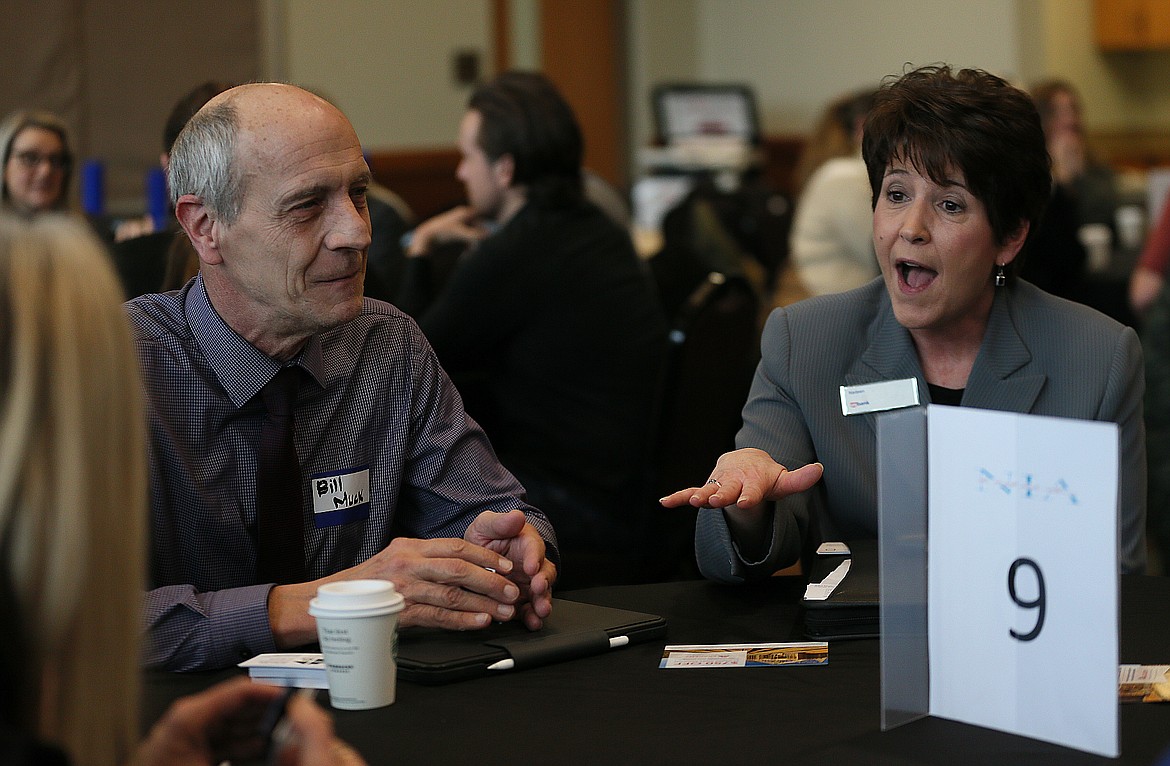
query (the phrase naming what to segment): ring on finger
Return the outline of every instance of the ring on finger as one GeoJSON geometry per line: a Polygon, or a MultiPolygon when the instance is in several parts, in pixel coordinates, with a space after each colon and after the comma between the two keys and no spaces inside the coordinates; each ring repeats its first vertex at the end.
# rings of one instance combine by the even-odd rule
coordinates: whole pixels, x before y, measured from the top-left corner
{"type": "Polygon", "coordinates": [[[721,483],[717,480],[713,478],[707,480],[706,484],[714,484],[720,488],[721,490],[722,486],[721,483]]]}

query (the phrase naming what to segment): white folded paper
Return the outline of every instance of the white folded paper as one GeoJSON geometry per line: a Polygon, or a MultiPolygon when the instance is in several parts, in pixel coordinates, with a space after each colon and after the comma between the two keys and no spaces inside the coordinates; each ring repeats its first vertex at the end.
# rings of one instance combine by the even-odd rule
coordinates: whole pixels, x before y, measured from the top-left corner
{"type": "Polygon", "coordinates": [[[809,583],[806,587],[805,600],[815,601],[826,600],[837,586],[845,577],[850,569],[851,559],[845,559],[819,583],[809,583]]]}

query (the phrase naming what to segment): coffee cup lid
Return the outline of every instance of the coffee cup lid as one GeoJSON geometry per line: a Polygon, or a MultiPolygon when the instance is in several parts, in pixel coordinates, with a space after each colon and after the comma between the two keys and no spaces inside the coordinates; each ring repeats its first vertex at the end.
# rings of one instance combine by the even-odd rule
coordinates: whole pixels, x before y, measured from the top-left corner
{"type": "Polygon", "coordinates": [[[318,587],[317,597],[310,601],[309,613],[314,616],[354,616],[370,616],[400,612],[405,604],[403,594],[397,593],[392,582],[385,580],[350,580],[327,583],[318,587]]]}

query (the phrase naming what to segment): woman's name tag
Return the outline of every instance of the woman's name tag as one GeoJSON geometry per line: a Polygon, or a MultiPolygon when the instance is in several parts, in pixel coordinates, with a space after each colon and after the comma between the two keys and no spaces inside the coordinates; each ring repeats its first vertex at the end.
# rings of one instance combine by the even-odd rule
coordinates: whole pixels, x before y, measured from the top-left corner
{"type": "Polygon", "coordinates": [[[846,416],[917,406],[920,402],[916,377],[898,380],[870,383],[853,386],[840,386],[842,414],[846,416]]]}

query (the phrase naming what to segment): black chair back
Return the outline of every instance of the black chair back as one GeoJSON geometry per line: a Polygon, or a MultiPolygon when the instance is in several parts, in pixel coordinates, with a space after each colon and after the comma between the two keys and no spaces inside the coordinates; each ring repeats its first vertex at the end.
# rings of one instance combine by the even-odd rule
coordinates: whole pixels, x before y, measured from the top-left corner
{"type": "MultiPolygon", "coordinates": [[[[734,439],[741,423],[741,412],[759,356],[758,298],[751,284],[743,277],[729,277],[714,271],[691,294],[672,323],[665,377],[662,386],[658,433],[651,461],[651,495],[654,501],[668,493],[704,482],[720,454],[734,448],[734,439]]],[[[694,563],[694,509],[664,509],[659,506],[654,516],[655,548],[648,564],[648,579],[675,579],[699,575],[694,563]]]]}

